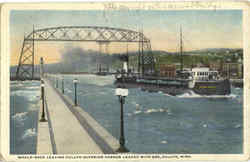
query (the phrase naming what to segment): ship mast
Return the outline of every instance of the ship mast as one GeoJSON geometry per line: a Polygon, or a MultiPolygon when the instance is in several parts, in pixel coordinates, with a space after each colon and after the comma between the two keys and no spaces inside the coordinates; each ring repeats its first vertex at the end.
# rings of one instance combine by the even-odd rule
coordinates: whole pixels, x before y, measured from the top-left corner
{"type": "Polygon", "coordinates": [[[126,58],[127,56],[126,62],[127,60],[127,66],[129,70],[129,60],[128,47],[128,42],[127,44],[127,53],[126,58]]]}
{"type": "Polygon", "coordinates": [[[181,65],[180,70],[183,71],[183,51],[182,38],[182,29],[180,26],[180,61],[181,65]]]}

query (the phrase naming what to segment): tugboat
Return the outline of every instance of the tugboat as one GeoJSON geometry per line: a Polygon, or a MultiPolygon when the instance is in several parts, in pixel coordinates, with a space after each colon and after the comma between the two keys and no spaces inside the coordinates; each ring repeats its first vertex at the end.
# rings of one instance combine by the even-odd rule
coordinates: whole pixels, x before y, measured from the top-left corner
{"type": "Polygon", "coordinates": [[[137,74],[129,73],[128,71],[126,62],[124,62],[124,68],[116,73],[115,78],[116,79],[115,84],[122,84],[129,88],[140,88],[147,91],[152,92],[156,92],[160,91],[174,96],[188,92],[191,90],[200,95],[229,95],[231,92],[231,88],[229,79],[224,79],[220,77],[218,71],[213,71],[206,67],[198,67],[190,69],[183,69],[182,42],[182,32],[180,29],[180,45],[181,43],[180,49],[181,61],[180,59],[181,65],[180,70],[176,70],[176,78],[170,78],[154,76],[141,76],[137,74]]]}

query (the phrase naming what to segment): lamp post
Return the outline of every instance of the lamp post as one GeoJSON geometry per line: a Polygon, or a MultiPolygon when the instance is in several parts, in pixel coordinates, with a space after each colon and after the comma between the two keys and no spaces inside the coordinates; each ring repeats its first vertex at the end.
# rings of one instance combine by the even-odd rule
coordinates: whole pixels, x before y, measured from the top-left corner
{"type": "Polygon", "coordinates": [[[54,74],[52,77],[54,81],[54,85],[56,88],[56,76],[54,74]]]}
{"type": "Polygon", "coordinates": [[[78,80],[75,78],[73,81],[74,85],[75,95],[75,106],[77,106],[77,86],[78,80]]]}
{"type": "Polygon", "coordinates": [[[129,151],[125,146],[124,128],[123,110],[123,106],[125,102],[125,97],[128,96],[128,89],[118,88],[117,88],[115,92],[116,95],[118,96],[121,107],[120,108],[120,112],[121,110],[120,115],[120,138],[119,140],[120,146],[117,151],[118,152],[129,152],[129,151]]]}
{"type": "Polygon", "coordinates": [[[62,94],[64,94],[64,78],[62,76],[62,94]]]}
{"type": "Polygon", "coordinates": [[[45,115],[45,104],[44,89],[44,82],[45,81],[41,80],[41,88],[42,102],[42,113],[41,117],[40,122],[46,122],[45,115]]]}
{"type": "Polygon", "coordinates": [[[56,88],[58,88],[58,77],[56,75],[56,88]]]}

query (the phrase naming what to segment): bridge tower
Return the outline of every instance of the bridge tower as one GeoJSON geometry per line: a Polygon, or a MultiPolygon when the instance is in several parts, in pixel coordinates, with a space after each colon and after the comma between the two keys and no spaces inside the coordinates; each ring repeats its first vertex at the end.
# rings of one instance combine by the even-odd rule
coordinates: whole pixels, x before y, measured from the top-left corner
{"type": "Polygon", "coordinates": [[[34,27],[33,25],[32,39],[28,39],[24,36],[23,46],[22,47],[21,54],[19,58],[18,68],[17,69],[16,76],[18,80],[25,80],[29,79],[33,80],[34,78],[34,30],[35,32],[34,27]]]}

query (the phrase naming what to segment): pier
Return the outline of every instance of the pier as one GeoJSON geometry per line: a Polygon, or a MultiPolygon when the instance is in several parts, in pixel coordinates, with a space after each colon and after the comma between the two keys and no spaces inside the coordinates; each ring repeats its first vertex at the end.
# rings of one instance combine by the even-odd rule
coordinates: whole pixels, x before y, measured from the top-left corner
{"type": "Polygon", "coordinates": [[[86,112],[81,107],[75,106],[71,99],[64,95],[51,85],[50,81],[44,78],[44,99],[45,97],[44,103],[45,117],[46,121],[42,122],[41,120],[43,106],[42,105],[42,96],[41,99],[41,104],[39,114],[37,142],[37,154],[101,154],[105,153],[107,154],[114,153],[119,147],[119,141],[110,134],[94,119],[86,112]]]}

